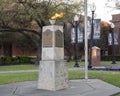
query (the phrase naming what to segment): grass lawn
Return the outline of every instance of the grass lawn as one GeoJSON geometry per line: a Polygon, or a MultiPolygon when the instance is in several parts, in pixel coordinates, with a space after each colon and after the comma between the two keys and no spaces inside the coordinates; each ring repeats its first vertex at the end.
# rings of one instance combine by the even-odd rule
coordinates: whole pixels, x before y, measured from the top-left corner
{"type": "Polygon", "coordinates": [[[5,74],[1,73],[0,76],[0,84],[5,84],[14,82],[27,81],[33,80],[37,80],[38,76],[38,73],[36,72],[27,72],[29,73],[25,72],[26,73],[21,72],[23,73],[3,73],[5,74]]]}
{"type": "MultiPolygon", "coordinates": [[[[21,81],[32,80],[37,80],[38,76],[38,72],[27,72],[29,73],[25,72],[26,73],[22,72],[24,73],[0,73],[0,84],[3,84],[8,83],[21,81]]],[[[98,78],[96,79],[100,79],[112,84],[116,86],[120,87],[120,72],[110,71],[89,71],[89,78],[91,79],[95,78],[94,79],[98,78]]],[[[70,71],[69,72],[69,80],[78,79],[84,79],[84,71],[82,70],[72,70],[70,71]]]]}
{"type": "MultiPolygon", "coordinates": [[[[74,66],[75,62],[76,61],[71,61],[73,62],[67,62],[67,67],[70,68],[74,66]]],[[[100,64],[103,65],[108,65],[112,63],[112,61],[101,61],[100,64]]],[[[86,63],[82,61],[78,61],[79,65],[84,65],[86,63]]],[[[117,64],[120,64],[120,61],[116,61],[117,64]]]]}
{"type": "MultiPolygon", "coordinates": [[[[120,72],[116,71],[118,72],[112,71],[88,71],[89,78],[92,79],[100,79],[104,81],[112,84],[116,86],[120,87],[120,72]]],[[[73,71],[69,71],[69,77],[70,81],[72,79],[84,79],[84,71],[80,70],[71,70],[73,71]]]]}
{"type": "Polygon", "coordinates": [[[120,94],[116,95],[114,96],[120,96],[120,94]]]}
{"type": "Polygon", "coordinates": [[[16,65],[4,66],[0,66],[0,71],[8,71],[21,70],[33,70],[38,69],[39,66],[37,65],[32,65],[26,64],[28,65],[16,65]]]}
{"type": "MultiPolygon", "coordinates": [[[[0,84],[5,84],[15,82],[25,81],[36,80],[38,79],[38,72],[23,72],[21,73],[0,73],[0,84]]],[[[100,79],[104,81],[112,84],[116,86],[120,87],[120,71],[99,71],[89,70],[88,73],[89,71],[88,76],[89,74],[89,79],[100,79]]],[[[37,70],[38,68],[38,66],[32,65],[15,65],[13,66],[0,66],[0,71],[4,71],[19,70],[37,70]]],[[[69,73],[69,80],[78,79],[84,79],[84,70],[70,70],[69,73]]],[[[74,66],[74,62],[69,62],[68,64],[67,62],[67,67],[71,68],[72,67],[74,66]]],[[[102,62],[103,65],[103,63],[106,64],[111,64],[110,60],[109,62],[105,61],[107,62],[102,62]]],[[[81,62],[79,63],[84,65],[84,62],[81,62]]],[[[115,96],[120,96],[120,94],[118,95],[115,96]]],[[[117,63],[118,65],[118,62],[117,63]]]]}

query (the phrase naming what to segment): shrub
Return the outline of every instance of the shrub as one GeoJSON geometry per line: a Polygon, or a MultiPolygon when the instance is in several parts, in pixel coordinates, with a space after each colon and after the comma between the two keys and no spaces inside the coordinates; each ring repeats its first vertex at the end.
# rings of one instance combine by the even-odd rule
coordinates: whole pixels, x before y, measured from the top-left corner
{"type": "MultiPolygon", "coordinates": [[[[113,57],[114,56],[101,56],[101,60],[104,61],[111,61],[113,57]]],[[[115,60],[118,61],[120,61],[120,56],[115,56],[115,60]]]]}
{"type": "Polygon", "coordinates": [[[30,63],[31,57],[22,56],[18,56],[17,58],[19,61],[19,63],[24,63],[22,64],[26,63],[30,63]]]}
{"type": "MultiPolygon", "coordinates": [[[[20,56],[12,57],[6,56],[8,57],[0,57],[0,65],[8,65],[21,64],[27,64],[25,63],[31,64],[31,60],[33,60],[33,58],[32,57],[24,56],[20,56]]],[[[35,58],[34,57],[34,59],[35,59],[35,58]]],[[[33,63],[33,62],[32,61],[32,63],[33,63]]]]}

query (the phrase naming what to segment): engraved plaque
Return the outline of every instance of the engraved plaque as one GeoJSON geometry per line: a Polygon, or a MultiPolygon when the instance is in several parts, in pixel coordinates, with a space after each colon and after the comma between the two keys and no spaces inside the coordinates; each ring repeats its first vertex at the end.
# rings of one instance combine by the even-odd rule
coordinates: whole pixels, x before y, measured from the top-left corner
{"type": "Polygon", "coordinates": [[[55,33],[55,47],[64,47],[63,38],[63,33],[59,30],[58,29],[55,33]]]}
{"type": "Polygon", "coordinates": [[[43,47],[52,47],[52,31],[48,30],[47,29],[44,33],[43,31],[43,47]]]}

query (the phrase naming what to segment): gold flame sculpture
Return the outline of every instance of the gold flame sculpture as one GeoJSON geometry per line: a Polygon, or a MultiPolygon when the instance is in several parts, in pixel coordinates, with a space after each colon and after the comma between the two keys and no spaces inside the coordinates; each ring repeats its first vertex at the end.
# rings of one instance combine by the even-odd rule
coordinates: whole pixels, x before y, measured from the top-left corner
{"type": "Polygon", "coordinates": [[[51,19],[54,19],[61,18],[65,15],[64,14],[62,11],[61,13],[57,14],[59,13],[54,13],[56,14],[52,16],[51,19]]]}
{"type": "Polygon", "coordinates": [[[55,13],[55,15],[53,15],[49,21],[50,21],[50,24],[54,25],[56,21],[57,18],[61,18],[65,15],[64,14],[62,11],[61,13],[57,14],[59,13],[55,13]]]}

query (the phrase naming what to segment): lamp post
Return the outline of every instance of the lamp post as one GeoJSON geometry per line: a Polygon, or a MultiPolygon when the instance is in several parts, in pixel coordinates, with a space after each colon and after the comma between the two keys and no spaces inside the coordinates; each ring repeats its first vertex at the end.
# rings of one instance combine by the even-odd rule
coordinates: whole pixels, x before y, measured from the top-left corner
{"type": "Polygon", "coordinates": [[[115,57],[115,52],[114,39],[114,28],[115,26],[112,22],[111,24],[111,28],[112,40],[112,64],[116,64],[115,57]]]}
{"type": "Polygon", "coordinates": [[[78,42],[78,36],[77,32],[78,22],[79,19],[77,15],[76,14],[74,18],[75,26],[74,25],[75,29],[74,27],[75,33],[75,63],[74,67],[80,67],[78,63],[78,46],[77,48],[78,42]]]}
{"type": "Polygon", "coordinates": [[[94,13],[96,9],[96,7],[94,3],[93,3],[91,7],[92,15],[91,28],[90,43],[90,48],[89,52],[90,50],[89,57],[89,62],[88,67],[89,69],[92,68],[92,50],[93,42],[94,30],[94,13]]]}

